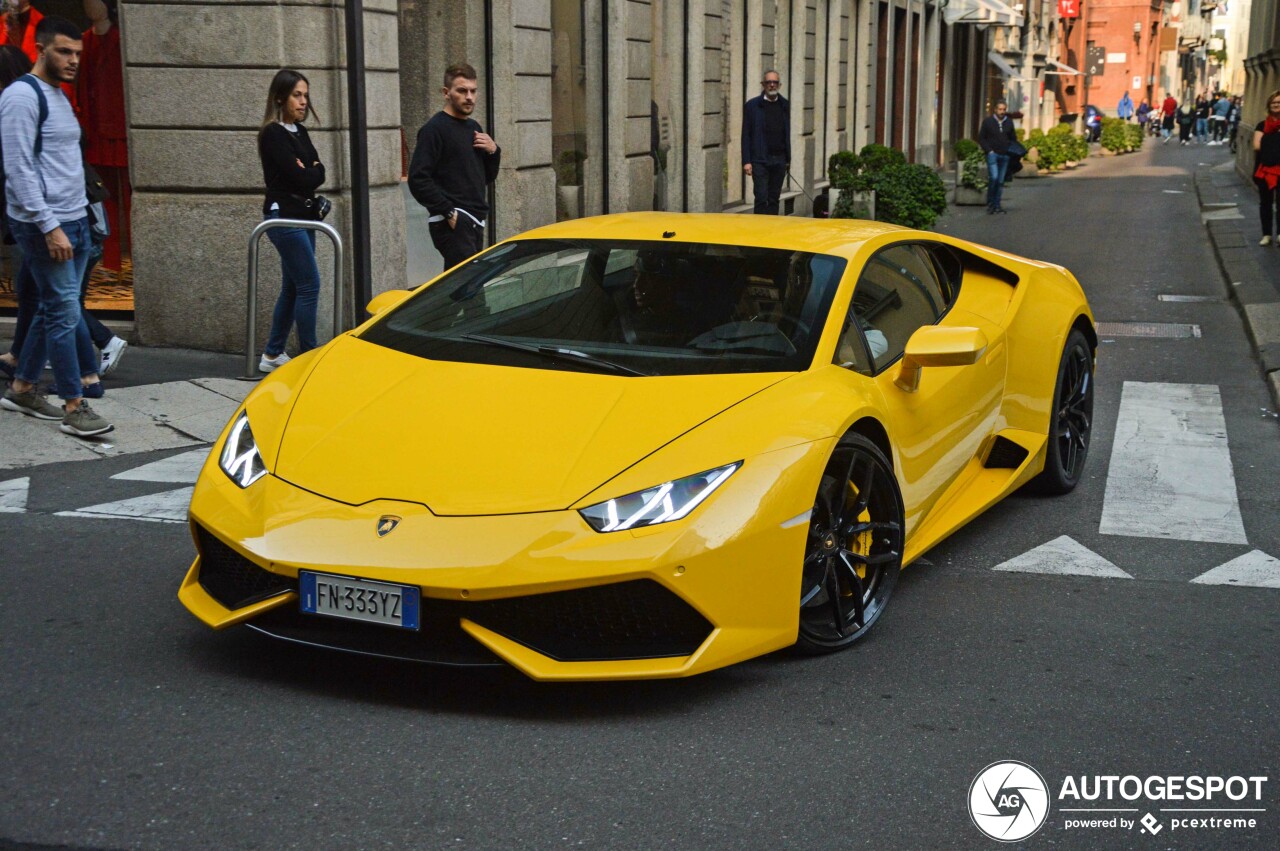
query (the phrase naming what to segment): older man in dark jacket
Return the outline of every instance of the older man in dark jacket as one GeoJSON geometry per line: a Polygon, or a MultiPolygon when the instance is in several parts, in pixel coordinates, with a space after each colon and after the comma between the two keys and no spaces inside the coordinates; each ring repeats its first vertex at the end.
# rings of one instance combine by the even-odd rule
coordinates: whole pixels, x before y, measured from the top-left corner
{"type": "Polygon", "coordinates": [[[1000,101],[996,103],[994,113],[983,120],[979,131],[978,142],[987,157],[988,173],[987,208],[989,214],[1006,212],[1001,205],[1002,191],[1009,162],[1009,153],[1010,145],[1017,141],[1011,118],[1007,114],[1007,103],[1000,101]]]}
{"type": "Polygon", "coordinates": [[[789,102],[779,94],[780,76],[776,70],[769,70],[762,77],[762,94],[746,102],[743,113],[742,136],[742,159],[744,173],[753,178],[754,192],[754,214],[778,215],[780,196],[791,158],[790,137],[789,102]]]}

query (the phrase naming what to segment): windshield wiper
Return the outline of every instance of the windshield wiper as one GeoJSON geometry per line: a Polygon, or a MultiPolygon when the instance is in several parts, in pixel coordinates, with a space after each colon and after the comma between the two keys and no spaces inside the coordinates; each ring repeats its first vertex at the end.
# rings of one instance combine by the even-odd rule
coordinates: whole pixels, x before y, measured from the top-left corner
{"type": "Polygon", "coordinates": [[[461,335],[461,339],[536,354],[563,361],[569,361],[586,364],[611,372],[635,376],[647,377],[649,374],[624,365],[576,350],[552,345],[535,345],[482,334],[467,333],[461,335]]]}

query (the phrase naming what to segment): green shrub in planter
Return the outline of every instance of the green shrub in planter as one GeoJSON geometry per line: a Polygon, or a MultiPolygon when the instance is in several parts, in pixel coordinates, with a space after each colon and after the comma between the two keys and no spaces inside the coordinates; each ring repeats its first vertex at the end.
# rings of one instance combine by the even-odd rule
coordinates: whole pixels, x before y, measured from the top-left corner
{"type": "Polygon", "coordinates": [[[966,160],[972,154],[981,152],[980,146],[973,140],[965,138],[955,141],[953,145],[953,150],[957,160],[962,161],[966,160]]]}
{"type": "Polygon", "coordinates": [[[1126,124],[1126,131],[1129,147],[1133,150],[1139,150],[1142,146],[1145,138],[1144,127],[1140,124],[1126,124]]]}
{"type": "Polygon", "coordinates": [[[947,207],[946,191],[942,179],[930,168],[921,164],[909,164],[904,161],[892,163],[881,170],[866,173],[865,177],[876,194],[876,219],[880,221],[921,229],[931,227],[947,207]]]}
{"type": "Polygon", "coordinates": [[[961,186],[981,191],[987,189],[988,183],[984,169],[986,160],[980,149],[975,145],[974,150],[963,159],[960,180],[961,186]]]}
{"type": "Polygon", "coordinates": [[[1117,118],[1103,117],[1102,122],[1102,128],[1100,136],[1100,142],[1103,148],[1114,153],[1124,152],[1129,146],[1125,122],[1117,118]]]}

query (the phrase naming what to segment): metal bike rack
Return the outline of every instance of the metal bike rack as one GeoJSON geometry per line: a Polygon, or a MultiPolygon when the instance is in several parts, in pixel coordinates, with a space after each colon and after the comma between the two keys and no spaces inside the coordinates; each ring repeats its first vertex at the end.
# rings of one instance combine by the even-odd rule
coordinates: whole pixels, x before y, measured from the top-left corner
{"type": "Polygon", "coordinates": [[[273,228],[298,228],[323,232],[328,236],[334,247],[334,285],[333,330],[335,336],[342,332],[343,300],[343,267],[344,255],[342,239],[337,230],[329,224],[313,220],[267,219],[258,224],[250,234],[248,246],[248,270],[245,373],[240,380],[258,381],[263,375],[258,373],[254,357],[256,349],[256,320],[260,241],[263,234],[273,228]]]}

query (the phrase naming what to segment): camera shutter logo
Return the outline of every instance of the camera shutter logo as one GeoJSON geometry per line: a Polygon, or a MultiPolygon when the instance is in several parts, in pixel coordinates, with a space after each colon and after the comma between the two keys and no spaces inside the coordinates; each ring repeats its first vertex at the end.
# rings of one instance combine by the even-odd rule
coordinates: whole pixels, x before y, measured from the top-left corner
{"type": "Polygon", "coordinates": [[[968,807],[974,825],[987,836],[1002,842],[1013,842],[1025,839],[1035,833],[1045,822],[1049,809],[1048,787],[1042,776],[1032,766],[1016,761],[1001,761],[989,765],[976,776],[969,790],[968,807]]]}

